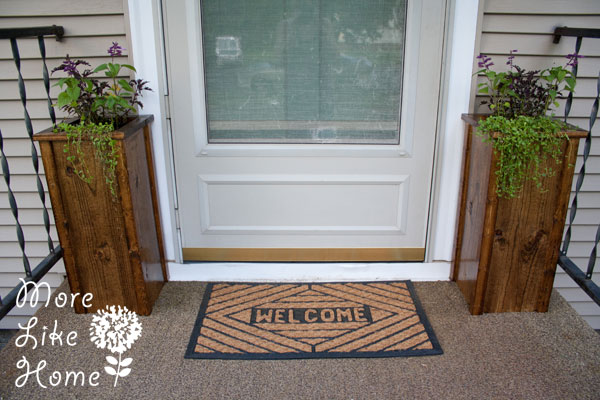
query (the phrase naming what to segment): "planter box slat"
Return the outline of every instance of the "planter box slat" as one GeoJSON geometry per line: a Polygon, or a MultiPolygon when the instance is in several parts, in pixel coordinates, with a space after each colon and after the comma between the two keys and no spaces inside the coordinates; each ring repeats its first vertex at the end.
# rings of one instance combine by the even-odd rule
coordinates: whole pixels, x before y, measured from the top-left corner
{"type": "Polygon", "coordinates": [[[579,138],[585,136],[585,131],[577,130],[566,132],[570,139],[564,143],[562,164],[556,164],[554,160],[548,160],[548,165],[557,171],[555,176],[543,179],[544,192],[540,192],[533,181],[526,182],[519,198],[510,199],[498,198],[496,191],[496,158],[490,143],[484,143],[474,132],[480,116],[464,114],[463,119],[466,123],[464,160],[457,236],[452,276],[467,299],[472,314],[521,311],[547,311],[566,214],[579,138]]]}
{"type": "Polygon", "coordinates": [[[94,312],[108,305],[121,305],[141,315],[148,315],[165,281],[166,273],[154,179],[149,124],[152,120],[152,115],[137,118],[114,134],[118,151],[116,174],[116,199],[110,192],[109,185],[105,182],[101,163],[95,159],[92,144],[88,141],[83,141],[84,160],[94,179],[89,185],[77,177],[63,152],[67,135],[60,133],[43,132],[34,136],[39,141],[59,237],[65,256],[65,267],[72,293],[93,293],[92,307],[87,309],[80,303],[76,303],[75,309],[77,313],[94,312]]]}

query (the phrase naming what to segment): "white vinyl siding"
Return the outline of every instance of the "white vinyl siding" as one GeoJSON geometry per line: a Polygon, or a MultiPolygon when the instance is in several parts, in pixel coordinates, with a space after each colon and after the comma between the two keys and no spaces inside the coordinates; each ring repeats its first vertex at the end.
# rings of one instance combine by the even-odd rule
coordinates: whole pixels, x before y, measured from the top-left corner
{"type": "MultiPolygon", "coordinates": [[[[9,28],[59,25],[65,28],[65,37],[59,42],[52,37],[46,37],[47,64],[50,71],[61,63],[65,55],[86,60],[95,66],[110,60],[106,50],[114,40],[128,49],[127,34],[128,27],[124,14],[124,0],[90,0],[80,1],[58,0],[1,0],[0,5],[0,28],[9,28]]],[[[8,157],[11,175],[11,184],[19,209],[19,217],[26,241],[26,251],[33,269],[48,253],[41,204],[36,187],[36,181],[30,155],[31,149],[23,119],[23,110],[19,96],[16,71],[9,40],[0,40],[0,126],[4,140],[4,150],[8,157]]],[[[50,127],[46,96],[42,78],[42,66],[36,37],[18,39],[21,61],[22,74],[25,80],[28,110],[33,122],[34,132],[50,127]]],[[[0,177],[0,295],[5,296],[18,282],[18,278],[24,276],[20,248],[17,241],[13,216],[8,203],[7,190],[4,179],[0,177]]],[[[24,323],[35,310],[27,308],[15,309],[0,322],[0,328],[18,328],[17,323],[24,323]]],[[[62,260],[44,278],[54,289],[62,282],[65,276],[62,260]]],[[[56,232],[53,225],[51,238],[58,244],[56,232]]],[[[50,90],[54,100],[58,92],[55,86],[50,90]]],[[[51,76],[52,85],[59,79],[51,76]]],[[[51,210],[49,210],[52,224],[54,222],[51,210]]],[[[57,109],[57,118],[63,116],[57,109]]],[[[40,170],[43,174],[43,166],[40,160],[40,170]]],[[[50,202],[47,194],[46,201],[48,207],[50,202]]],[[[42,174],[43,185],[47,185],[42,174]]]]}
{"type": "MultiPolygon", "coordinates": [[[[480,52],[492,57],[495,64],[493,68],[504,68],[510,50],[518,49],[516,64],[527,69],[543,69],[555,64],[564,65],[566,55],[574,52],[576,37],[563,37],[558,45],[553,43],[553,32],[556,26],[564,26],[582,28],[600,28],[600,2],[593,0],[575,0],[571,1],[545,0],[526,1],[518,0],[485,0],[484,5],[484,12],[481,24],[480,52]]],[[[579,204],[568,255],[581,269],[586,269],[597,227],[600,222],[600,121],[597,121],[592,133],[593,137],[591,151],[586,166],[586,177],[578,199],[579,204]]],[[[569,122],[584,129],[588,129],[588,121],[593,101],[596,95],[596,87],[600,64],[600,39],[584,38],[580,53],[586,57],[580,60],[575,98],[571,109],[569,122]]],[[[600,308],[558,267],[554,285],[570,303],[588,322],[594,329],[600,329],[600,308]]],[[[580,147],[576,168],[577,173],[582,162],[583,140],[580,147]]],[[[600,259],[593,280],[600,285],[600,259]]],[[[555,114],[564,116],[564,100],[555,114]]],[[[485,112],[485,107],[475,108],[476,112],[485,112]]],[[[574,189],[577,176],[572,180],[574,189]]]]}

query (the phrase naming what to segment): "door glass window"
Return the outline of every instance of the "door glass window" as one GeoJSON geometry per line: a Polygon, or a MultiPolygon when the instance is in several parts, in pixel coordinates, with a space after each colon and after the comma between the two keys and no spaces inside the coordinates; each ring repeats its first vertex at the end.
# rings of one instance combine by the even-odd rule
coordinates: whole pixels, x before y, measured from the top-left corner
{"type": "Polygon", "coordinates": [[[250,1],[228,0],[202,0],[202,18],[206,96],[208,110],[208,137],[210,143],[325,143],[399,144],[400,109],[407,0],[256,0],[250,1]]]}

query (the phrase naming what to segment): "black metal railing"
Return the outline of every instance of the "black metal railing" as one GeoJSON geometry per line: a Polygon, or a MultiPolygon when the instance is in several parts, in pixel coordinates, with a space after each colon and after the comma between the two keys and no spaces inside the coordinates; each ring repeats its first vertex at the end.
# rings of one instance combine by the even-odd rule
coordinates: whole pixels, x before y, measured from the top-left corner
{"type": "MultiPolygon", "coordinates": [[[[0,161],[2,172],[7,188],[7,194],[10,207],[15,220],[16,235],[22,255],[25,282],[39,282],[45,275],[62,257],[63,251],[60,245],[55,246],[51,237],[51,227],[45,193],[39,170],[39,156],[33,140],[34,133],[31,119],[27,107],[27,99],[24,81],[21,71],[21,61],[17,39],[25,37],[37,37],[42,64],[42,75],[47,98],[49,115],[53,125],[56,125],[56,117],[50,95],[50,81],[46,61],[46,53],[44,37],[54,35],[59,41],[65,33],[63,27],[54,25],[48,27],[16,28],[0,29],[0,39],[9,39],[17,74],[20,101],[23,107],[25,128],[31,144],[31,158],[36,177],[37,189],[42,209],[44,226],[46,231],[48,248],[48,255],[32,270],[26,251],[26,242],[21,224],[19,220],[19,209],[11,185],[11,177],[8,159],[5,153],[2,132],[0,128],[0,161]]],[[[18,298],[23,282],[17,285],[5,296],[0,298],[0,319],[7,315],[14,307],[18,298]]]]}
{"type": "MultiPolygon", "coordinates": [[[[584,143],[583,154],[583,162],[578,173],[574,194],[567,223],[567,227],[559,257],[558,263],[573,280],[600,306],[600,288],[592,279],[597,256],[597,249],[600,238],[600,223],[598,226],[595,237],[592,241],[593,245],[589,256],[587,268],[585,272],[570,259],[567,255],[571,239],[573,224],[577,213],[578,199],[586,174],[586,163],[590,153],[592,138],[592,130],[597,119],[600,96],[600,71],[598,74],[596,97],[593,103],[589,119],[588,129],[588,133],[584,143]]],[[[561,36],[567,36],[576,37],[575,55],[579,55],[583,38],[600,38],[600,29],[576,28],[560,27],[555,29],[554,35],[554,43],[559,43],[561,36]]],[[[573,93],[569,93],[565,106],[565,122],[566,122],[570,112],[573,99],[573,93]]],[[[577,76],[578,66],[576,62],[572,68],[573,75],[577,76]]]]}

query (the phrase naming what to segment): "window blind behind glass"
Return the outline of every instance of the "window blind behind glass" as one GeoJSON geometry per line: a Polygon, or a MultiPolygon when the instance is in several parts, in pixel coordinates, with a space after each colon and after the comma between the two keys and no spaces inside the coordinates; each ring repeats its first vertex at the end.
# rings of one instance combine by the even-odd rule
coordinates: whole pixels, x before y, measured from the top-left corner
{"type": "Polygon", "coordinates": [[[297,142],[398,143],[406,0],[254,0],[250,2],[235,0],[202,0],[202,17],[206,89],[209,125],[209,142],[297,142]]]}

